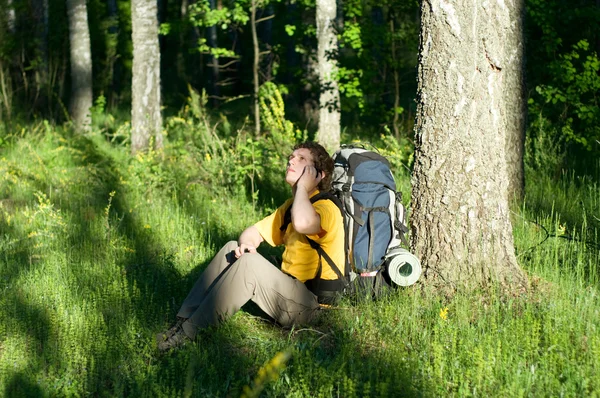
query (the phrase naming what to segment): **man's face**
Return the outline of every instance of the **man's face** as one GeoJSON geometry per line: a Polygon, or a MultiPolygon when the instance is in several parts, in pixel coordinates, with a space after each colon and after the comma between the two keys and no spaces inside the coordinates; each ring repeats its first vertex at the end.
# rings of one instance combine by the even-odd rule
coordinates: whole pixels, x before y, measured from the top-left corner
{"type": "Polygon", "coordinates": [[[290,186],[294,186],[302,174],[305,166],[314,166],[313,158],[312,154],[309,149],[305,148],[299,148],[294,151],[289,157],[286,172],[286,181],[290,186]]]}

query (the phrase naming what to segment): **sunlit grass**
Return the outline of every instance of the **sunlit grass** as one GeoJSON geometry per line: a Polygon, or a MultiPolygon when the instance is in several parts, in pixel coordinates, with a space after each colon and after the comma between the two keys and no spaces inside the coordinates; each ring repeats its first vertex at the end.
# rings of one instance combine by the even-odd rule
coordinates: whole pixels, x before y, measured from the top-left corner
{"type": "MultiPolygon", "coordinates": [[[[264,396],[478,396],[592,396],[600,394],[600,324],[598,226],[600,191],[599,184],[565,174],[558,182],[530,174],[525,203],[515,209],[513,223],[518,259],[530,277],[532,288],[527,294],[501,295],[491,290],[463,293],[447,298],[421,285],[397,291],[379,301],[354,304],[347,301],[326,313],[316,325],[284,330],[261,318],[255,306],[248,306],[219,328],[201,331],[197,342],[162,356],[155,347],[155,334],[169,326],[182,299],[217,249],[275,206],[274,202],[250,196],[246,179],[239,186],[232,183],[248,165],[235,158],[212,158],[210,167],[201,163],[208,158],[200,151],[152,153],[131,159],[126,148],[109,143],[102,137],[73,137],[59,129],[13,139],[0,156],[0,384],[0,395],[215,396],[238,396],[259,384],[264,396]],[[276,366],[277,379],[263,383],[258,376],[283,352],[291,354],[285,368],[276,366]],[[241,168],[230,175],[218,174],[225,164],[241,168]],[[207,170],[217,170],[212,181],[207,170]]],[[[276,179],[281,171],[265,160],[265,169],[255,188],[280,195],[289,191],[276,179]]],[[[396,170],[398,182],[408,204],[409,176],[396,170]]]]}

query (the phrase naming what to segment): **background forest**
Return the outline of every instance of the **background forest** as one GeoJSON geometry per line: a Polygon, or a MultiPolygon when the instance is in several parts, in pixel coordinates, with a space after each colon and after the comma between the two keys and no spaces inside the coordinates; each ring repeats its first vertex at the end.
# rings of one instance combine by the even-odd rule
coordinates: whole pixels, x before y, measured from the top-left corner
{"type": "MultiPolygon", "coordinates": [[[[158,0],[158,9],[163,147],[132,154],[133,51],[131,1],[90,0],[86,3],[91,52],[92,92],[91,124],[81,130],[72,119],[73,73],[68,17],[69,0],[0,0],[0,342],[0,395],[13,396],[282,396],[599,396],[600,361],[599,235],[600,229],[600,3],[596,0],[526,0],[525,43],[528,117],[525,144],[526,193],[523,200],[513,203],[512,221],[518,262],[530,278],[532,289],[511,297],[487,290],[445,296],[425,286],[401,289],[377,302],[344,303],[311,328],[281,330],[261,318],[257,308],[248,306],[222,327],[202,334],[199,342],[163,356],[155,348],[154,335],[169,326],[180,303],[217,248],[277,206],[290,192],[280,183],[287,153],[296,142],[316,137],[319,114],[316,5],[312,0],[158,0]],[[256,42],[260,53],[256,76],[254,72],[256,42]],[[255,103],[258,107],[260,129],[256,130],[255,103]]],[[[406,205],[410,197],[421,2],[415,1],[337,0],[338,71],[335,77],[340,90],[341,142],[366,141],[389,158],[406,205]]],[[[265,255],[277,255],[279,251],[263,248],[265,255]]]]}

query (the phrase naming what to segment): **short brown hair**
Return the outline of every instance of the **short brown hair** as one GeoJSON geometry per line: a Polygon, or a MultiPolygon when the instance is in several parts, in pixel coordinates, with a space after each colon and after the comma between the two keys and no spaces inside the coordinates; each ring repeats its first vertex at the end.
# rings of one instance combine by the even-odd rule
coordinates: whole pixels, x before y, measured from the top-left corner
{"type": "Polygon", "coordinates": [[[313,158],[313,162],[316,169],[320,170],[325,172],[325,176],[319,183],[317,187],[320,191],[330,191],[331,189],[332,176],[334,168],[334,164],[333,160],[325,148],[316,142],[308,141],[303,143],[297,144],[294,148],[294,150],[304,148],[309,150],[313,158]]]}

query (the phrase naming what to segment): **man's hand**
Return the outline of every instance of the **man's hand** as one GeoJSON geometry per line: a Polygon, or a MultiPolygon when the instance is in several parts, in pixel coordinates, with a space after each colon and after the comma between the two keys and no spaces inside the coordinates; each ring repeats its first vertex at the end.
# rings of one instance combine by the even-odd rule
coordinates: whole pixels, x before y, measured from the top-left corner
{"type": "Polygon", "coordinates": [[[314,208],[310,201],[309,195],[315,190],[322,177],[322,172],[320,172],[313,166],[308,165],[304,167],[303,173],[298,180],[296,184],[296,188],[294,194],[294,199],[291,210],[292,222],[295,230],[300,233],[306,235],[319,233],[321,230],[320,221],[320,217],[314,208]]]}
{"type": "Polygon", "coordinates": [[[256,247],[243,243],[242,242],[235,250],[235,256],[236,258],[240,258],[243,254],[248,253],[256,253],[256,247]]]}
{"type": "Polygon", "coordinates": [[[234,254],[236,258],[240,258],[243,254],[248,253],[256,253],[256,249],[263,241],[263,239],[255,225],[244,230],[238,239],[238,247],[234,250],[234,254]]]}
{"type": "Polygon", "coordinates": [[[298,180],[296,184],[296,188],[302,188],[308,193],[312,192],[315,189],[322,179],[322,172],[318,171],[315,167],[311,165],[305,166],[302,174],[298,180]]]}

